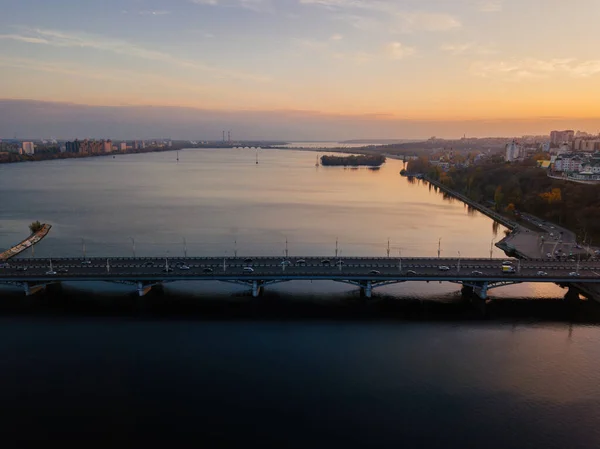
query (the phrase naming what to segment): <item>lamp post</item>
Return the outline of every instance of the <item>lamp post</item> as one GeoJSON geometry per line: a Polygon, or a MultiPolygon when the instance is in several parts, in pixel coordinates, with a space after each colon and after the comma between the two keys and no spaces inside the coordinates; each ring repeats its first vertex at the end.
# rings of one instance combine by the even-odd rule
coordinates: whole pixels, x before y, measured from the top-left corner
{"type": "Polygon", "coordinates": [[[83,259],[86,260],[86,250],[85,241],[82,237],[81,242],[82,240],[82,245],[83,259]]]}
{"type": "Polygon", "coordinates": [[[336,238],[335,256],[335,258],[338,258],[338,238],[336,238]]]}
{"type": "Polygon", "coordinates": [[[339,253],[339,257],[338,264],[340,273],[342,270],[342,263],[341,256],[342,252],[340,249],[339,253]]]}
{"type": "Polygon", "coordinates": [[[387,246],[387,256],[389,259],[390,255],[390,240],[388,237],[387,246]]]}
{"type": "Polygon", "coordinates": [[[133,256],[135,259],[136,255],[135,241],[133,237],[130,237],[130,239],[132,243],[132,250],[133,256]]]}
{"type": "Polygon", "coordinates": [[[399,272],[402,272],[402,263],[401,248],[399,251],[399,272]]]}
{"type": "Polygon", "coordinates": [[[226,261],[227,251],[224,252],[223,263],[223,271],[225,272],[227,267],[226,265],[226,261]]]}
{"type": "Polygon", "coordinates": [[[461,254],[459,250],[458,252],[458,256],[457,269],[457,273],[460,273],[460,262],[461,254]]]}
{"type": "Polygon", "coordinates": [[[234,257],[237,258],[237,240],[234,240],[234,257]]]}
{"type": "Polygon", "coordinates": [[[493,257],[493,245],[495,240],[495,236],[494,238],[492,238],[490,246],[490,259],[494,258],[493,257]]]}
{"type": "Polygon", "coordinates": [[[187,258],[187,243],[185,237],[183,237],[183,244],[184,254],[184,258],[187,258]]]}
{"type": "Polygon", "coordinates": [[[438,241],[438,258],[440,258],[441,252],[441,236],[438,241]]]}
{"type": "Polygon", "coordinates": [[[286,237],[285,246],[285,257],[287,261],[289,255],[288,246],[288,240],[286,237]]]}

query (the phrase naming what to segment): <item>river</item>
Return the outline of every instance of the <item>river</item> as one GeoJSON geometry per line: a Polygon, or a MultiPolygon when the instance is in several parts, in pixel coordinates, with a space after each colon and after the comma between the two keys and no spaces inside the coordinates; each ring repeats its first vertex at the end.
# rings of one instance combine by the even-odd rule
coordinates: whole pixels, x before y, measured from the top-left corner
{"type": "MultiPolygon", "coordinates": [[[[382,447],[593,448],[600,444],[600,329],[594,325],[576,324],[566,315],[550,321],[538,319],[427,319],[383,321],[353,320],[261,319],[211,320],[179,313],[176,318],[150,315],[94,316],[61,305],[64,314],[35,308],[55,294],[82,302],[103,296],[114,302],[131,301],[131,287],[99,283],[67,285],[59,292],[27,300],[17,288],[1,287],[0,298],[4,304],[26,304],[18,313],[0,306],[0,399],[6,412],[0,424],[2,447],[17,447],[62,439],[88,446],[168,444],[299,447],[382,447]]],[[[36,256],[57,257],[82,254],[82,238],[89,256],[146,255],[182,256],[185,247],[189,256],[283,254],[287,238],[289,255],[334,255],[337,240],[342,256],[386,256],[389,238],[391,256],[436,256],[439,243],[442,256],[481,257],[503,257],[491,244],[503,237],[503,230],[486,217],[422,184],[398,176],[403,162],[391,159],[378,171],[315,166],[316,153],[287,150],[260,150],[257,163],[255,150],[180,150],[178,163],[174,152],[4,165],[0,165],[0,250],[22,240],[31,221],[38,220],[54,225],[49,236],[36,247],[36,256]]],[[[340,304],[359,298],[353,287],[327,282],[295,282],[266,288],[267,307],[290,298],[340,304]]],[[[408,283],[375,290],[373,302],[461,304],[458,285],[408,283]]],[[[181,298],[198,303],[217,301],[251,302],[242,287],[200,282],[167,284],[161,299],[181,298]]],[[[532,304],[561,298],[565,291],[553,285],[519,285],[492,290],[491,297],[498,302],[532,304]]]]}

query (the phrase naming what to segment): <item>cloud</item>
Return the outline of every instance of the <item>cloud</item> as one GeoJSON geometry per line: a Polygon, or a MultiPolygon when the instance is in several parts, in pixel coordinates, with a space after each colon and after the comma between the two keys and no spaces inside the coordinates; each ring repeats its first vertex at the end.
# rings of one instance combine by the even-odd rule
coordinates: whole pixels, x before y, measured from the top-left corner
{"type": "Polygon", "coordinates": [[[412,55],[416,52],[414,48],[406,46],[399,42],[392,42],[387,45],[386,50],[390,58],[395,60],[399,60],[412,55]]]}
{"type": "Polygon", "coordinates": [[[486,77],[497,77],[505,80],[516,81],[545,78],[555,75],[565,75],[577,78],[584,78],[600,74],[600,60],[577,61],[572,59],[556,59],[544,60],[532,58],[504,61],[480,61],[473,63],[470,69],[471,73],[477,76],[486,77]]]}
{"type": "Polygon", "coordinates": [[[477,3],[477,9],[482,12],[498,12],[502,11],[503,7],[503,1],[501,0],[482,0],[477,3]]]}
{"type": "Polygon", "coordinates": [[[458,56],[466,54],[487,55],[494,54],[496,51],[488,47],[470,42],[471,43],[461,43],[449,44],[451,43],[443,44],[440,48],[442,51],[447,52],[455,56],[458,56]]]}
{"type": "Polygon", "coordinates": [[[171,11],[163,10],[147,10],[143,11],[139,11],[138,14],[141,15],[151,15],[156,16],[167,15],[171,14],[171,11]]]}
{"type": "Polygon", "coordinates": [[[238,7],[257,12],[273,12],[273,8],[271,4],[271,0],[188,0],[192,3],[205,6],[224,7],[238,7]]]}
{"type": "Polygon", "coordinates": [[[330,40],[335,41],[339,41],[343,39],[343,36],[340,34],[336,34],[338,33],[334,34],[330,37],[330,40]]]}
{"type": "Polygon", "coordinates": [[[334,12],[334,17],[343,20],[358,29],[365,30],[380,28],[383,24],[387,24],[391,32],[410,33],[421,31],[447,31],[462,27],[462,23],[455,16],[441,12],[415,11],[408,11],[401,8],[397,1],[371,0],[299,0],[300,4],[318,6],[334,12]]]}
{"type": "Polygon", "coordinates": [[[178,57],[165,52],[150,49],[122,40],[112,39],[101,36],[91,35],[83,33],[69,33],[60,31],[43,29],[32,29],[23,27],[24,35],[9,34],[5,35],[0,35],[0,39],[10,39],[35,44],[40,44],[57,47],[86,48],[153,61],[157,61],[178,66],[183,68],[196,70],[208,73],[215,77],[222,78],[241,79],[258,82],[269,82],[270,78],[262,75],[226,70],[200,63],[196,61],[178,57]]]}

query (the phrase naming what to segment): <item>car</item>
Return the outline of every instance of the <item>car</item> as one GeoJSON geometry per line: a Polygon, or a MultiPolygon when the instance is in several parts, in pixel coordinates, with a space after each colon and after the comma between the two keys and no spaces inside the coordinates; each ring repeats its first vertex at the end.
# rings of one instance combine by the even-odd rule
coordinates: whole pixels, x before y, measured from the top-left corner
{"type": "Polygon", "coordinates": [[[449,271],[450,269],[450,267],[442,265],[444,266],[438,266],[439,271],[449,271]]]}
{"type": "Polygon", "coordinates": [[[253,260],[252,258],[245,258],[244,261],[245,262],[243,263],[250,264],[254,261],[253,260]]]}
{"type": "Polygon", "coordinates": [[[91,260],[84,260],[82,261],[81,262],[82,265],[87,265],[91,264],[91,260]]]}
{"type": "Polygon", "coordinates": [[[325,259],[321,261],[321,264],[324,266],[330,266],[331,264],[330,260],[325,259]]]}
{"type": "Polygon", "coordinates": [[[57,271],[60,273],[67,273],[68,271],[68,269],[63,267],[61,269],[60,267],[57,271]]]}
{"type": "Polygon", "coordinates": [[[246,267],[243,268],[243,272],[249,274],[249,273],[253,273],[254,271],[255,270],[251,267],[246,266],[246,267]]]}
{"type": "Polygon", "coordinates": [[[212,273],[213,271],[213,269],[209,267],[205,267],[203,270],[203,273],[212,273]]]}
{"type": "Polygon", "coordinates": [[[376,270],[372,270],[368,273],[371,275],[379,275],[381,274],[380,271],[376,270]]]}
{"type": "Polygon", "coordinates": [[[570,271],[569,276],[576,277],[580,276],[581,275],[577,272],[571,272],[570,271]]]}
{"type": "Polygon", "coordinates": [[[510,261],[503,261],[502,264],[504,266],[511,266],[514,264],[510,261]]]}
{"type": "Polygon", "coordinates": [[[295,264],[299,266],[304,266],[306,265],[306,261],[304,259],[300,259],[296,261],[295,264]]]}
{"type": "Polygon", "coordinates": [[[190,267],[188,265],[182,264],[184,265],[179,265],[178,268],[180,270],[190,270],[190,267]]]}
{"type": "Polygon", "coordinates": [[[417,275],[416,271],[412,270],[408,270],[406,273],[406,275],[417,275]]]}
{"type": "Polygon", "coordinates": [[[291,265],[291,262],[289,260],[284,260],[279,264],[283,266],[287,266],[291,265]]]}
{"type": "Polygon", "coordinates": [[[56,271],[50,270],[46,272],[46,275],[56,275],[57,273],[56,271]]]}
{"type": "Polygon", "coordinates": [[[480,275],[484,275],[483,274],[481,271],[475,270],[470,274],[478,276],[480,275]]]}
{"type": "Polygon", "coordinates": [[[548,258],[552,258],[553,257],[551,253],[547,253],[546,256],[548,258]]]}
{"type": "Polygon", "coordinates": [[[539,276],[546,276],[549,274],[546,272],[542,271],[538,271],[537,274],[539,276]]]}
{"type": "Polygon", "coordinates": [[[18,268],[17,266],[17,271],[22,271],[20,272],[27,271],[27,267],[25,266],[19,266],[18,268]]]}

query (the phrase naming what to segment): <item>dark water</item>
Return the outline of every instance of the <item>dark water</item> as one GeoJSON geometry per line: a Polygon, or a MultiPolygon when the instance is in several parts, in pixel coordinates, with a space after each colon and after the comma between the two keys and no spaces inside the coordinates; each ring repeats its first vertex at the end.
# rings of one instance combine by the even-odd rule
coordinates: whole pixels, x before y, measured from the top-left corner
{"type": "MultiPolygon", "coordinates": [[[[264,297],[254,301],[243,288],[201,283],[172,283],[140,300],[125,286],[69,283],[32,298],[25,298],[17,287],[0,287],[0,448],[48,445],[65,440],[83,447],[349,447],[600,448],[600,335],[598,306],[589,302],[574,304],[562,302],[563,290],[553,285],[520,285],[494,290],[485,314],[461,298],[458,285],[408,283],[379,290],[367,305],[351,287],[325,282],[297,282],[268,288],[264,297]]],[[[37,219],[54,224],[50,236],[36,248],[38,256],[81,255],[83,237],[90,256],[131,255],[133,237],[138,255],[161,254],[173,258],[183,253],[183,237],[190,255],[281,254],[287,237],[291,255],[333,254],[337,237],[343,254],[385,256],[389,237],[392,255],[435,255],[441,238],[442,255],[488,257],[491,243],[502,237],[502,227],[421,185],[399,177],[401,162],[391,161],[379,171],[314,168],[315,153],[263,151],[256,167],[254,151],[181,151],[178,165],[170,153],[0,166],[0,247],[8,247],[22,239],[30,222],[37,219]]]]}
{"type": "Polygon", "coordinates": [[[600,444],[600,357],[600,333],[594,327],[559,325],[444,324],[286,323],[214,323],[68,319],[0,320],[0,398],[4,412],[0,426],[4,448],[43,444],[60,439],[95,447],[111,445],[142,447],[214,446],[261,447],[384,447],[595,448],[600,444]]]}

